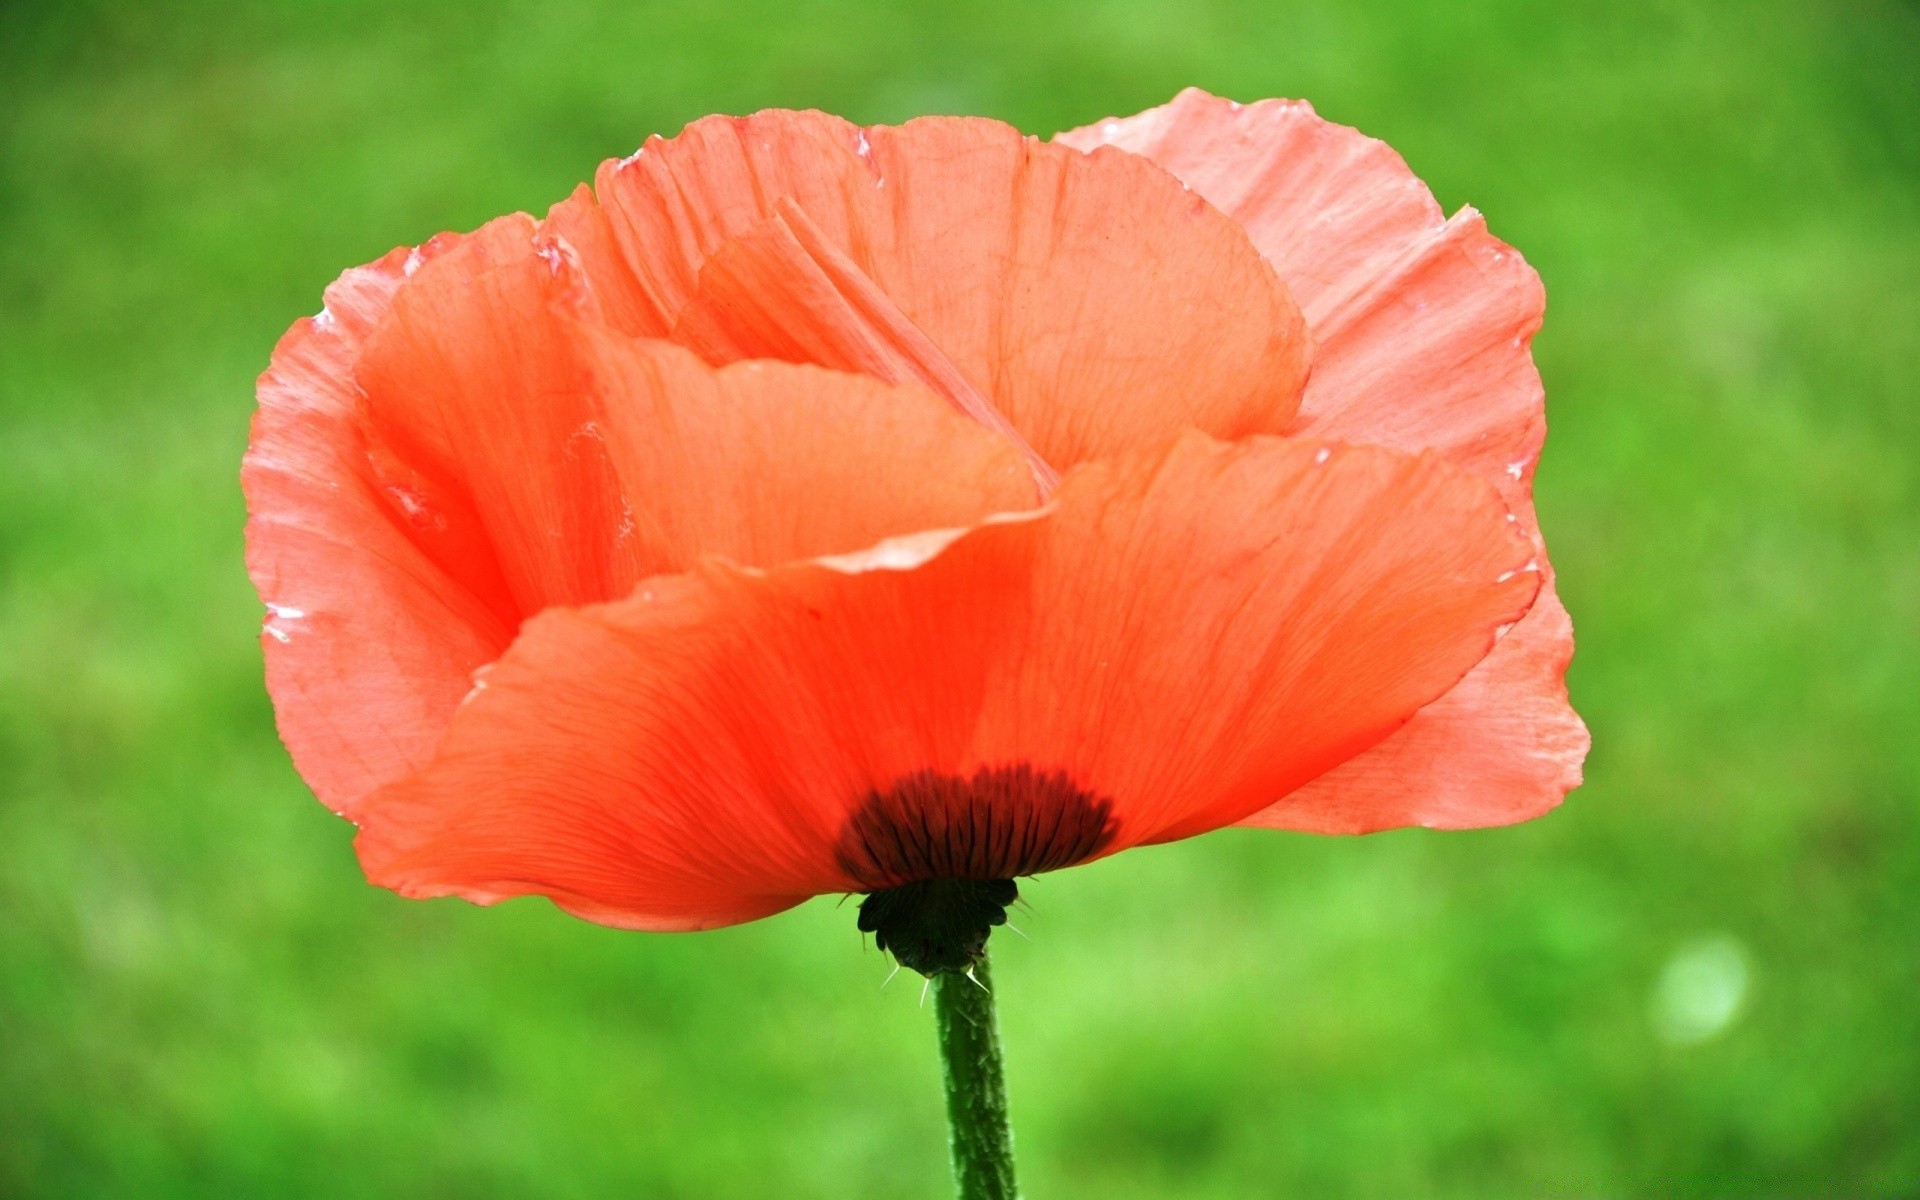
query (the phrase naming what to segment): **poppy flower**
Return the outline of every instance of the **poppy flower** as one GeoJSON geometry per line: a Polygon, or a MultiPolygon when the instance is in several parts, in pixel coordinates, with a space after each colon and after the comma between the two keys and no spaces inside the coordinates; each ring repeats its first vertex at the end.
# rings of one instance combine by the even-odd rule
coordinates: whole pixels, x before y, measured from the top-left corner
{"type": "Polygon", "coordinates": [[[348,270],[273,351],[244,468],[249,571],[269,609],[262,640],[282,738],[320,800],[359,826],[356,846],[369,879],[412,897],[544,895],[584,919],[643,930],[698,930],[767,916],[821,893],[866,893],[861,922],[911,967],[959,970],[976,956],[1020,877],[1236,824],[1325,833],[1499,825],[1542,814],[1576,784],[1588,740],[1562,685],[1572,646],[1530,500],[1545,412],[1528,345],[1544,306],[1538,277],[1468,209],[1448,219],[1394,151],[1295,102],[1237,104],[1189,90],[1164,107],[1038,141],[992,120],[937,117],[866,129],[815,111],[704,119],[615,162],[540,219],[518,214],[348,270]]]}

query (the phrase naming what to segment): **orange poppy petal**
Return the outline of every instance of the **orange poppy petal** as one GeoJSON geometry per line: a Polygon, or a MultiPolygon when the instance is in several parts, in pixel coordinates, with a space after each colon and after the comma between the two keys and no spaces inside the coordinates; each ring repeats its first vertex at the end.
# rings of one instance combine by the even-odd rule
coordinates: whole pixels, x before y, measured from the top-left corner
{"type": "Polygon", "coordinates": [[[1385,143],[1320,118],[1306,101],[1267,100],[1244,105],[1189,87],[1168,104],[1125,118],[1110,119],[1059,134],[1055,141],[1090,152],[1106,145],[1145,157],[1172,173],[1241,225],[1283,278],[1317,335],[1318,327],[1358,283],[1379,277],[1410,247],[1444,224],[1442,209],[1397,153],[1385,143]]]}
{"type": "Polygon", "coordinates": [[[553,206],[540,227],[554,245],[564,247],[571,266],[586,286],[569,297],[577,308],[582,307],[598,323],[632,336],[663,338],[670,332],[670,323],[661,318],[626,265],[607,212],[595,201],[591,189],[583,183],[565,200],[553,206]]]}
{"type": "Polygon", "coordinates": [[[1039,500],[1018,446],[959,415],[926,389],[807,366],[755,361],[717,369],[673,344],[581,330],[590,361],[599,426],[632,507],[634,551],[647,574],[683,572],[707,554],[752,567],[859,549],[903,531],[968,525],[995,511],[1030,507],[1039,500]]]}
{"type": "MultiPolygon", "coordinates": [[[[1480,216],[1469,208],[1447,221],[1428,191],[1386,144],[1321,119],[1304,102],[1268,101],[1244,106],[1190,89],[1162,108],[1062,134],[1060,141],[1086,149],[1112,145],[1151,158],[1242,223],[1299,300],[1316,343],[1315,368],[1291,433],[1439,452],[1498,486],[1538,542],[1530,500],[1532,471],[1545,435],[1544,398],[1529,346],[1545,305],[1538,277],[1519,254],[1489,234],[1480,216]]],[[[1395,823],[1458,825],[1503,823],[1546,811],[1579,781],[1588,735],[1566,700],[1564,672],[1572,653],[1571,627],[1556,599],[1538,606],[1458,689],[1373,752],[1375,763],[1355,762],[1259,821],[1305,828],[1337,825],[1345,809],[1401,813],[1395,823]],[[1327,809],[1324,818],[1308,810],[1309,798],[1327,809]],[[1348,800],[1339,794],[1350,782],[1361,790],[1348,800]]]]}
{"type": "Polygon", "coordinates": [[[560,302],[574,290],[562,243],[538,241],[533,219],[519,214],[493,221],[407,278],[355,366],[370,454],[420,530],[420,540],[446,569],[466,579],[496,579],[507,613],[524,617],[549,605],[589,603],[626,593],[637,576],[624,522],[626,509],[591,403],[575,325],[560,302]]]}
{"type": "Polygon", "coordinates": [[[458,241],[444,237],[417,251],[397,250],[377,262],[348,272],[328,290],[321,316],[296,323],[281,340],[259,382],[259,404],[241,476],[248,509],[247,566],[269,612],[261,640],[280,732],[300,772],[326,805],[349,816],[366,792],[424,766],[478,666],[497,657],[513,633],[486,604],[420,550],[362,450],[352,366],[409,270],[458,241]]]}
{"type": "Polygon", "coordinates": [[[358,846],[371,879],[411,895],[459,894],[481,902],[538,892],[591,919],[645,928],[695,928],[751,918],[820,892],[888,887],[925,873],[1012,876],[1232,823],[1373,744],[1459,680],[1534,597],[1530,550],[1491,488],[1432,457],[1264,438],[1226,446],[1195,433],[1164,450],[1073,472],[1045,510],[953,532],[897,539],[861,553],[754,572],[710,562],[692,574],[650,580],[625,601],[537,616],[455,719],[431,768],[378,794],[367,806],[358,846]]]}
{"type": "Polygon", "coordinates": [[[1590,743],[1586,728],[1568,704],[1563,679],[1572,649],[1571,621],[1547,580],[1531,611],[1502,638],[1491,654],[1446,695],[1422,709],[1393,736],[1242,823],[1320,833],[1363,833],[1410,825],[1456,829],[1515,823],[1539,816],[1581,783],[1581,765],[1590,743]]]}
{"type": "MultiPolygon", "coordinates": [[[[1303,323],[1290,297],[1238,227],[1153,165],[1128,154],[1083,155],[1024,137],[1007,125],[974,118],[927,118],[899,127],[860,128],[823,114],[772,111],[696,122],[674,140],[651,139],[633,158],[601,167],[595,188],[654,319],[672,326],[701,293],[703,269],[714,255],[791,204],[863,275],[1057,468],[1159,442],[1188,426],[1228,438],[1282,430],[1295,413],[1309,355],[1303,323]]],[[[795,324],[818,321],[796,308],[795,324]]]]}
{"type": "Polygon", "coordinates": [[[773,216],[722,246],[702,267],[699,290],[677,318],[672,337],[716,364],[763,358],[818,365],[893,382],[918,382],[945,398],[958,413],[1013,442],[1026,456],[1037,483],[1048,493],[1058,482],[1058,473],[1027,444],[1017,429],[847,256],[836,249],[798,206],[782,200],[773,216]]]}
{"type": "Polygon", "coordinates": [[[1537,276],[1515,250],[1489,235],[1479,214],[1467,208],[1449,222],[1426,188],[1388,145],[1318,117],[1306,102],[1269,100],[1245,106],[1190,88],[1162,108],[1064,133],[1056,140],[1089,151],[1110,145],[1147,158],[1174,174],[1243,226],[1298,300],[1316,344],[1313,372],[1292,434],[1437,451],[1503,485],[1514,480],[1513,465],[1529,469],[1544,437],[1544,401],[1527,343],[1540,324],[1545,298],[1537,276]]]}

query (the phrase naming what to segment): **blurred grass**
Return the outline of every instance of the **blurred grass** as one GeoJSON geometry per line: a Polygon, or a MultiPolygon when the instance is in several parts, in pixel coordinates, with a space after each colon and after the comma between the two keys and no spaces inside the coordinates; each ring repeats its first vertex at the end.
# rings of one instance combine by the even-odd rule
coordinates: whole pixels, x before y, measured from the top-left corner
{"type": "Polygon", "coordinates": [[[758,925],[696,937],[621,935],[524,901],[493,910],[404,902],[359,880],[346,828],[307,796],[277,743],[258,675],[257,606],[240,569],[238,470],[255,375],[276,336],[343,266],[513,208],[542,210],[603,159],[708,111],[815,105],[870,121],[941,110],[993,114],[1040,133],[1160,102],[1189,82],[1243,98],[1293,94],[1396,145],[1451,209],[1470,200],[1543,271],[1553,307],[1538,345],[1553,425],[1539,501],[1582,641],[1572,687],[1596,734],[1589,785],[1547,820],[1500,832],[1337,840],[1230,832],[1038,880],[1021,939],[997,938],[1022,1167],[1033,1197],[1689,1195],[1894,1196],[1920,1192],[1920,31],[1913,3],[1270,3],[1165,0],[759,3],[59,3],[0,4],[0,1141],[0,1195],[31,1197],[931,1197],[945,1194],[943,1137],[928,1017],[828,901],[758,925]],[[1682,1043],[1656,1010],[1732,949],[1746,982],[1717,1034],[1682,1043]]]}

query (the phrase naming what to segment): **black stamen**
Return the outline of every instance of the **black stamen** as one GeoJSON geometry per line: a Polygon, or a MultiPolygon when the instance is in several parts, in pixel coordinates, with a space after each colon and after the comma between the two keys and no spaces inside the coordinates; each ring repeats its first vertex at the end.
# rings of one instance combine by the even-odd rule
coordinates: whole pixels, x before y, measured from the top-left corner
{"type": "Polygon", "coordinates": [[[981,769],[968,779],[924,770],[905,777],[883,792],[872,793],[847,821],[836,852],[839,863],[868,893],[860,906],[859,929],[876,934],[876,943],[903,964],[929,976],[944,971],[965,972],[982,954],[992,927],[1005,922],[1005,908],[1019,896],[1013,878],[1072,865],[1094,856],[1113,839],[1111,803],[1080,789],[1062,772],[1040,772],[1025,764],[981,769]]]}
{"type": "Polygon", "coordinates": [[[965,972],[982,956],[992,927],[1006,922],[1005,908],[1017,898],[1017,885],[1011,880],[936,879],[919,881],[871,893],[860,903],[858,928],[874,934],[876,946],[892,954],[899,964],[929,976],[945,971],[965,972]]]}

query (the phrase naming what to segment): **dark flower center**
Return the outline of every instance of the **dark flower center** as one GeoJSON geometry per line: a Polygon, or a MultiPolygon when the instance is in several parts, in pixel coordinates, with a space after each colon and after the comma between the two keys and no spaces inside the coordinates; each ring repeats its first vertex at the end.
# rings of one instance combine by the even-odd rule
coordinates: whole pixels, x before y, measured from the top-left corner
{"type": "Polygon", "coordinates": [[[903,777],[884,792],[873,792],[849,818],[835,851],[839,863],[868,893],[860,906],[859,925],[902,964],[925,974],[966,971],[981,956],[993,926],[1005,923],[1005,910],[1019,895],[1013,878],[1072,865],[1094,856],[1113,839],[1111,802],[1082,790],[1062,772],[1041,772],[1025,764],[980,769],[970,779],[926,770],[903,777]]]}

